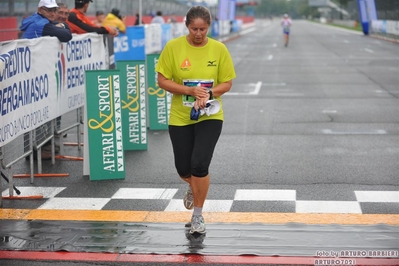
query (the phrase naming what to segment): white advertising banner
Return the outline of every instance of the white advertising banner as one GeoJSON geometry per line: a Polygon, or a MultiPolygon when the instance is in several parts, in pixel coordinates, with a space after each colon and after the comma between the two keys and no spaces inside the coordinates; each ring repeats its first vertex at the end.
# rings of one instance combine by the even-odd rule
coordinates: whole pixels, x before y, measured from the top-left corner
{"type": "Polygon", "coordinates": [[[373,20],[371,25],[373,32],[373,33],[377,33],[388,34],[399,36],[399,21],[385,20],[373,20]]]}
{"type": "Polygon", "coordinates": [[[394,35],[399,36],[399,21],[395,21],[389,20],[387,21],[386,30],[388,34],[390,34],[394,35]]]}
{"type": "Polygon", "coordinates": [[[159,53],[162,49],[162,28],[161,24],[147,24],[149,25],[145,25],[145,52],[146,54],[159,53]]]}
{"type": "Polygon", "coordinates": [[[22,39],[0,44],[0,147],[10,142],[24,133],[28,132],[61,115],[85,105],[85,70],[105,69],[106,54],[102,35],[94,34],[85,34],[83,35],[74,35],[73,39],[67,43],[60,43],[56,37],[43,37],[35,39],[22,39]]]}

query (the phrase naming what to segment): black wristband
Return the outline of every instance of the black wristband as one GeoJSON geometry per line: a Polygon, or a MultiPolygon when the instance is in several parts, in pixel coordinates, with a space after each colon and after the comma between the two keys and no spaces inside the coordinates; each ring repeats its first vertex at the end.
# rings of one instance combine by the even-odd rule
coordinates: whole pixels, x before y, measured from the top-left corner
{"type": "Polygon", "coordinates": [[[211,89],[209,89],[208,92],[210,96],[209,97],[210,100],[213,99],[213,93],[211,89]]]}

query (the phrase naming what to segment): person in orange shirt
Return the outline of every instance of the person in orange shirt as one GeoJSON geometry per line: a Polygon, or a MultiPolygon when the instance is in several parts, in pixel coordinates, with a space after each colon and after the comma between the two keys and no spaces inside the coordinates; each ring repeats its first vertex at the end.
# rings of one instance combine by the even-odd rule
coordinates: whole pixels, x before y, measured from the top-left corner
{"type": "Polygon", "coordinates": [[[67,22],[70,28],[72,33],[81,34],[91,32],[95,32],[99,34],[109,34],[114,37],[118,35],[118,31],[114,28],[101,26],[96,26],[85,14],[89,7],[89,3],[94,1],[92,0],[75,0],[75,8],[70,11],[67,22]]]}

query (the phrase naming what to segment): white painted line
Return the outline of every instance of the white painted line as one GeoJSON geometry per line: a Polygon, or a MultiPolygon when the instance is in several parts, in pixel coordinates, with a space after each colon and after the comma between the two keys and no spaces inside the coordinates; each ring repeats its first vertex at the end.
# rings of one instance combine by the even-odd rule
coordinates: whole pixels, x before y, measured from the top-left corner
{"type": "MultiPolygon", "coordinates": [[[[20,196],[31,196],[40,195],[44,197],[42,198],[50,198],[54,197],[66,188],[67,187],[19,187],[18,185],[18,188],[21,192],[20,196]]],[[[2,191],[2,196],[9,196],[9,189],[2,191]]],[[[16,196],[16,192],[12,195],[16,196]]]]}
{"type": "MultiPolygon", "coordinates": [[[[230,212],[233,202],[233,200],[206,200],[202,209],[206,212],[230,212]]],[[[183,200],[181,199],[172,199],[164,211],[181,211],[192,212],[192,210],[188,210],[184,207],[183,200]]]]}
{"type": "Polygon", "coordinates": [[[291,93],[285,92],[287,93],[276,93],[273,95],[280,97],[301,97],[305,95],[302,93],[291,93]]]}
{"type": "Polygon", "coordinates": [[[359,203],[354,201],[296,201],[296,213],[350,213],[361,214],[362,212],[359,203]]]}
{"type": "Polygon", "coordinates": [[[234,198],[234,200],[239,200],[260,201],[295,201],[296,199],[296,190],[270,190],[266,189],[262,190],[246,189],[237,189],[234,198]]]}
{"type": "Polygon", "coordinates": [[[247,93],[237,92],[228,92],[223,95],[226,95],[234,96],[243,95],[251,95],[251,93],[247,93]]]}
{"type": "Polygon", "coordinates": [[[330,129],[324,129],[322,130],[323,134],[327,134],[344,135],[379,135],[386,134],[388,133],[384,130],[380,130],[364,131],[334,131],[330,129]]]}
{"type": "Polygon", "coordinates": [[[255,90],[252,92],[249,93],[252,95],[258,95],[262,85],[262,83],[260,80],[255,86],[255,90]]]}
{"type": "Polygon", "coordinates": [[[326,113],[337,113],[337,110],[324,110],[321,112],[326,113]]]}
{"type": "Polygon", "coordinates": [[[365,48],[365,52],[366,51],[370,53],[374,53],[374,51],[368,48],[365,48]]]}
{"type": "Polygon", "coordinates": [[[172,199],[178,190],[179,189],[174,189],[152,188],[120,188],[112,197],[112,199],[172,199]]]}
{"type": "Polygon", "coordinates": [[[355,193],[356,197],[359,202],[382,202],[399,203],[399,191],[355,191],[355,193]]]}
{"type": "Polygon", "coordinates": [[[273,59],[273,55],[269,55],[268,58],[269,62],[270,61],[273,59]]]}
{"type": "Polygon", "coordinates": [[[255,86],[255,89],[253,91],[249,92],[228,92],[223,95],[258,95],[260,90],[262,86],[262,82],[260,81],[255,84],[253,83],[247,84],[250,86],[255,86]]]}
{"type": "Polygon", "coordinates": [[[275,43],[274,42],[273,47],[277,47],[277,44],[275,43]]]}
{"type": "Polygon", "coordinates": [[[244,35],[255,31],[257,29],[254,27],[250,28],[249,28],[241,31],[240,34],[240,35],[244,35]]]}
{"type": "Polygon", "coordinates": [[[349,43],[349,41],[347,40],[343,40],[344,43],[349,43]]]}
{"type": "Polygon", "coordinates": [[[286,83],[262,83],[263,86],[286,86],[286,83]]]}
{"type": "Polygon", "coordinates": [[[62,197],[64,198],[51,198],[38,208],[39,209],[47,209],[68,210],[100,210],[112,199],[108,198],[68,198],[62,197]]]}
{"type": "Polygon", "coordinates": [[[385,93],[386,95],[387,91],[380,90],[376,90],[375,92],[380,94],[385,93]]]}

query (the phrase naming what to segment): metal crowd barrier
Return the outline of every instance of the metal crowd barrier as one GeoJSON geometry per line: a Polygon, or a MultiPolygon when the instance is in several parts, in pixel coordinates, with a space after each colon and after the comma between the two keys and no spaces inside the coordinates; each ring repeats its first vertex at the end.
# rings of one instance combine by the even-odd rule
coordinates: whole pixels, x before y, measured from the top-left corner
{"type": "MultiPolygon", "coordinates": [[[[48,122],[33,130],[18,137],[14,140],[0,148],[0,162],[1,178],[8,182],[8,196],[5,195],[0,198],[0,206],[1,208],[3,199],[18,199],[22,198],[26,199],[30,198],[24,195],[18,196],[14,196],[14,190],[18,195],[20,192],[14,184],[14,174],[12,170],[13,166],[22,161],[29,163],[29,170],[30,183],[34,183],[35,173],[35,161],[37,164],[37,174],[42,174],[42,147],[51,143],[51,163],[54,164],[56,159],[78,159],[75,157],[64,155],[64,147],[63,136],[73,129],[77,130],[77,141],[76,145],[79,150],[81,149],[81,127],[83,119],[82,114],[82,107],[65,114],[60,117],[48,122]],[[59,155],[56,155],[56,148],[59,144],[59,155]]],[[[0,181],[0,191],[4,192],[2,186],[3,181],[0,181]]],[[[32,198],[37,198],[37,196],[33,196],[32,198]]]]}
{"type": "MultiPolygon", "coordinates": [[[[83,123],[83,110],[83,106],[66,113],[40,126],[17,137],[10,142],[0,147],[0,190],[3,194],[0,198],[0,207],[2,207],[2,199],[21,199],[38,198],[38,197],[22,195],[18,196],[14,196],[14,191],[18,195],[22,193],[15,187],[14,180],[18,177],[30,177],[30,184],[34,183],[34,177],[68,176],[70,174],[48,173],[42,173],[43,169],[42,164],[42,152],[44,147],[46,149],[45,154],[48,156],[51,152],[51,163],[55,164],[56,159],[65,159],[70,160],[83,161],[83,158],[65,155],[63,136],[73,129],[77,130],[76,144],[71,146],[76,146],[80,152],[82,144],[81,137],[82,132],[81,127],[83,123]],[[14,174],[13,168],[22,163],[30,164],[25,167],[30,169],[28,174],[14,174]],[[3,191],[2,184],[4,179],[8,184],[8,190],[3,191]]],[[[106,54],[105,61],[105,69],[115,68],[113,44],[113,38],[108,35],[103,35],[106,54]]],[[[67,139],[71,140],[69,135],[67,139]]]]}

